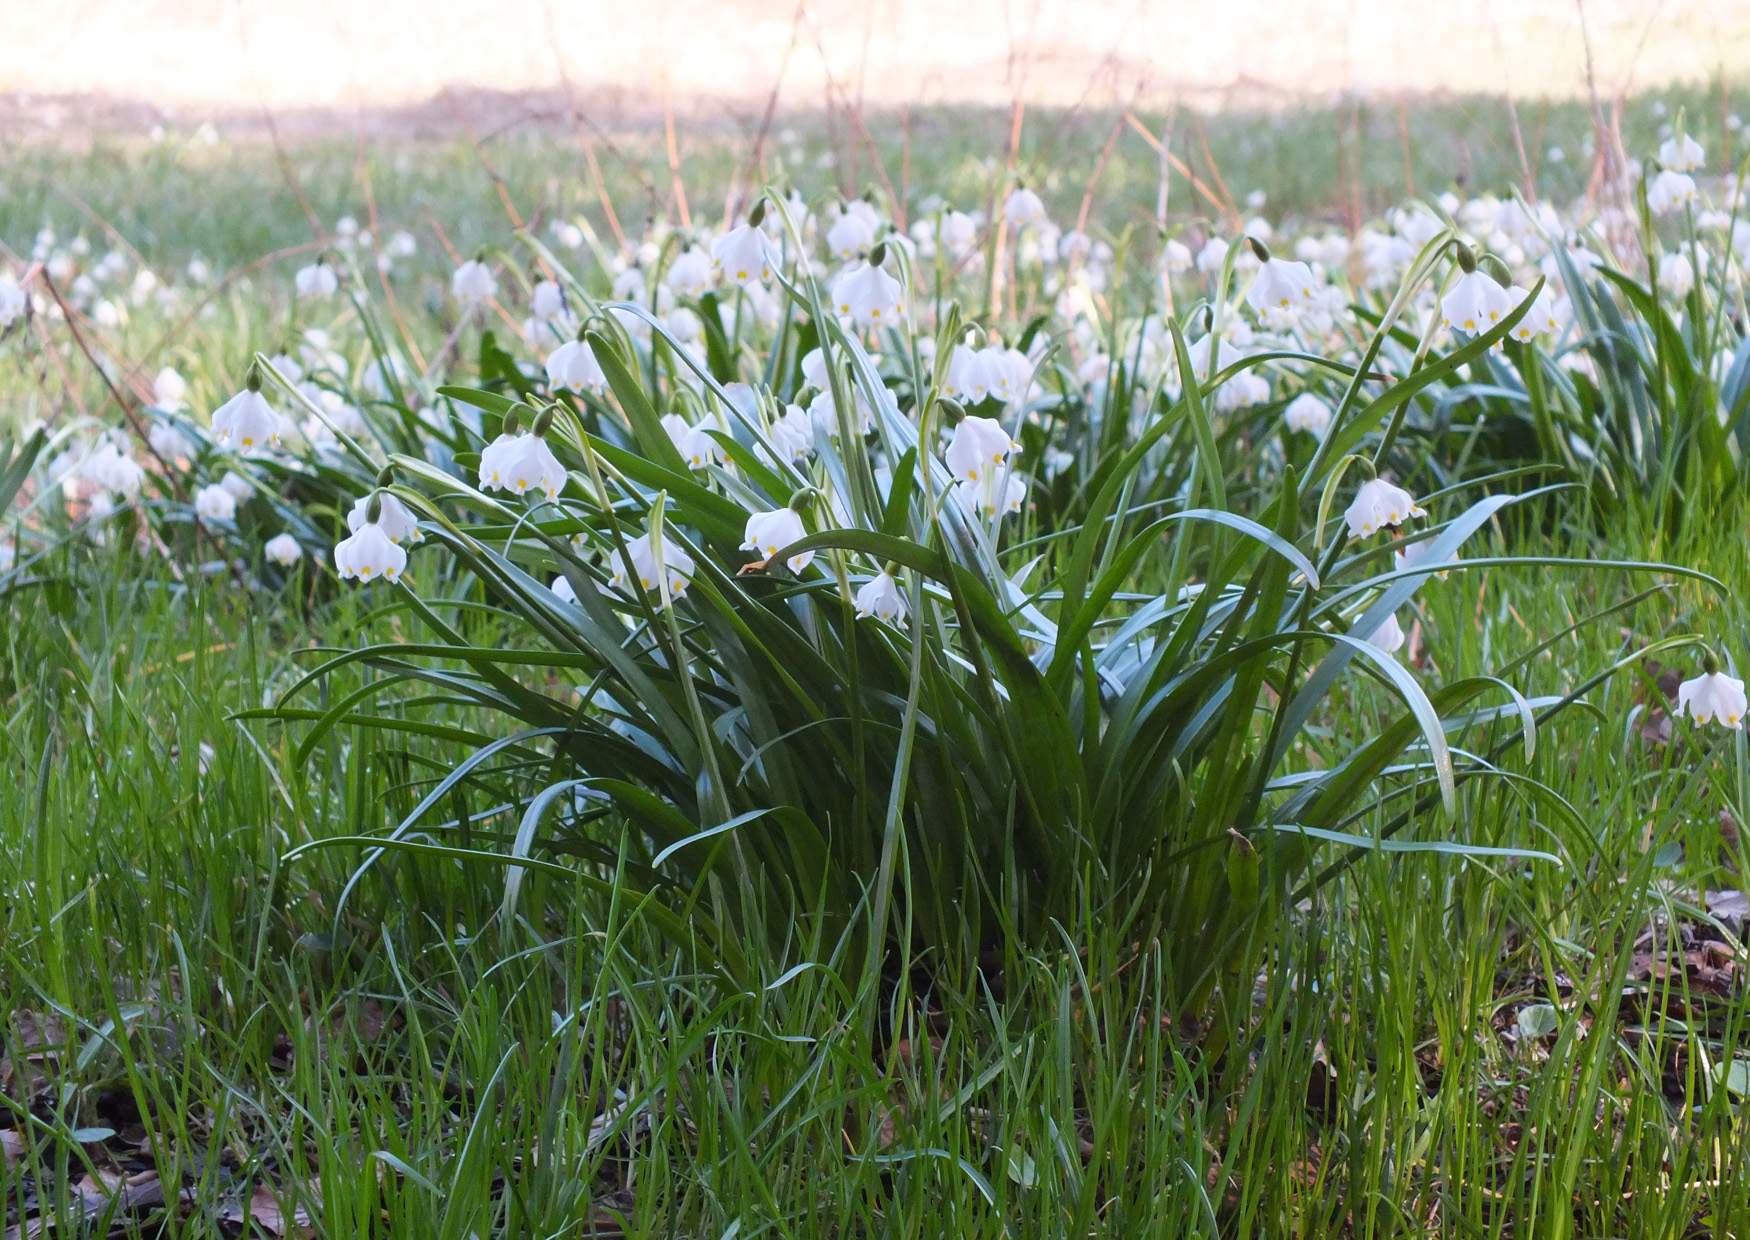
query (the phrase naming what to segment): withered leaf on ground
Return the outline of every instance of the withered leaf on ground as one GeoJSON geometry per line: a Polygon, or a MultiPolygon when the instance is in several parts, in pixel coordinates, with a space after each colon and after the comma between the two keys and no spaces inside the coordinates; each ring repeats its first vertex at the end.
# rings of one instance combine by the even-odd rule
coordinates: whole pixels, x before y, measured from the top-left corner
{"type": "Polygon", "coordinates": [[[311,1219],[307,1211],[299,1206],[288,1215],[275,1192],[269,1185],[256,1185],[247,1203],[239,1200],[227,1204],[217,1212],[219,1222],[240,1225],[249,1220],[268,1234],[275,1236],[304,1236],[312,1234],[311,1219]]]}

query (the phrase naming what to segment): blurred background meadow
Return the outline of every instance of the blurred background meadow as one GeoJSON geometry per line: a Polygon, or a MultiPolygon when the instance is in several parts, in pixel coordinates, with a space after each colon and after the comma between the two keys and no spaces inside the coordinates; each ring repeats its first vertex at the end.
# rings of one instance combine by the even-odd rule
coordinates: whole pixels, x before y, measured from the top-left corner
{"type": "Polygon", "coordinates": [[[0,16],[0,1234],[6,1236],[1738,1236],[1750,1234],[1750,1017],[1744,983],[1750,775],[1737,670],[1750,655],[1750,348],[1745,345],[1750,8],[1723,0],[1510,5],[883,3],[76,2],[0,16]],[[556,453],[551,493],[493,490],[488,455],[506,436],[556,453]],[[244,452],[217,411],[257,387],[277,411],[276,452],[244,452]],[[1024,498],[977,491],[954,443],[964,428],[1025,479],[1024,498]],[[351,538],[401,519],[401,578],[360,584],[351,538]],[[904,322],[833,308],[849,275],[898,278],[904,322]],[[1375,477],[1407,487],[1427,519],[1346,517],[1375,477]],[[712,256],[764,228],[774,279],[739,279],[712,256]],[[1479,270],[1497,317],[1469,331],[1445,307],[1479,270]],[[1316,285],[1273,306],[1249,292],[1287,260],[1316,285]],[[768,546],[744,521],[791,512],[805,541],[768,546]],[[590,359],[572,378],[554,359],[574,340],[590,359]]]}

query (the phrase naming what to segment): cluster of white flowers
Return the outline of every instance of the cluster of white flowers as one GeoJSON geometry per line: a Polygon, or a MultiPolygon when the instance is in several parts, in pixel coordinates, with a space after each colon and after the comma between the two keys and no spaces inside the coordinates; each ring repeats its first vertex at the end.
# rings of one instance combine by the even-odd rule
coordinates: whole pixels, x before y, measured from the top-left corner
{"type": "MultiPolygon", "coordinates": [[[[1151,416],[1156,394],[1178,397],[1193,382],[1220,415],[1260,409],[1279,421],[1278,460],[1313,451],[1350,415],[1336,383],[1298,359],[1315,353],[1353,367],[1362,360],[1353,302],[1386,298],[1421,261],[1405,321],[1442,326],[1457,345],[1514,321],[1508,338],[1577,369],[1591,364],[1576,340],[1570,282],[1625,261],[1609,239],[1623,230],[1620,206],[1558,208],[1513,197],[1446,195],[1391,211],[1352,236],[1270,222],[1259,194],[1217,228],[1188,228],[1163,237],[1147,277],[1155,306],[1209,305],[1180,340],[1172,312],[1124,313],[1113,296],[1115,253],[1083,225],[1059,226],[1037,189],[1013,183],[989,216],[968,204],[926,198],[913,215],[876,195],[812,208],[796,193],[767,197],[722,228],[652,224],[609,259],[604,301],[548,261],[553,252],[597,252],[598,240],[580,221],[553,219],[538,270],[521,273],[498,251],[480,251],[447,273],[452,309],[520,324],[527,361],[521,375],[543,410],[489,438],[476,414],[446,407],[435,376],[363,339],[348,303],[367,260],[384,273],[419,251],[409,232],[379,238],[347,216],[290,280],[298,327],[201,426],[179,372],[167,367],[153,379],[148,460],[125,435],[109,433],[60,453],[50,472],[69,495],[100,515],[132,501],[158,467],[189,471],[193,513],[208,530],[255,533],[271,487],[253,458],[278,452],[334,464],[354,448],[381,458],[377,416],[401,402],[420,425],[461,434],[478,454],[478,487],[560,507],[583,502],[562,457],[576,455],[564,410],[616,415],[600,344],[632,345],[639,377],[654,379],[660,424],[691,478],[746,511],[743,547],[763,570],[819,575],[813,550],[777,556],[846,512],[828,449],[906,419],[923,431],[923,409],[952,401],[918,450],[939,455],[961,518],[993,536],[1076,457],[1053,439],[1060,404],[1112,410],[1129,436],[1151,416]],[[1030,315],[950,332],[943,307],[969,282],[980,292],[1024,284],[1030,315]],[[782,322],[817,307],[867,349],[855,359],[815,323],[815,346],[800,358],[772,344],[782,322]],[[772,474],[807,480],[819,497],[765,508],[738,444],[772,474]],[[737,374],[756,358],[767,382],[721,384],[725,342],[737,374]],[[1039,314],[1044,329],[998,336],[1039,314]]],[[[1638,176],[1648,211],[1684,219],[1671,250],[1643,256],[1646,278],[1678,300],[1714,276],[1740,284],[1750,249],[1744,185],[1705,181],[1706,153],[1689,135],[1673,131],[1638,176]]],[[[45,229],[33,255],[75,309],[102,325],[147,300],[181,295],[121,254],[94,255],[82,236],[63,244],[45,229]]],[[[421,525],[402,498],[379,486],[351,507],[333,565],[345,579],[402,581],[421,525]]],[[[670,525],[660,537],[645,526],[602,561],[615,589],[682,596],[696,573],[697,532],[670,525]]],[[[1407,490],[1379,478],[1360,485],[1343,518],[1353,538],[1367,538],[1425,515],[1407,490]]],[[[909,614],[902,571],[866,563],[854,586],[857,615],[895,625],[909,614]]],[[[1716,679],[1686,684],[1679,710],[1738,726],[1744,710],[1716,679]]],[[[0,331],[56,305],[0,271],[0,331]]],[[[290,570],[316,542],[309,524],[291,523],[261,545],[267,563],[290,570]]],[[[883,440],[868,444],[877,485],[885,495],[896,464],[883,440]]],[[[1426,569],[1426,539],[1395,548],[1399,570],[1426,569]]],[[[1391,652],[1406,640],[1393,616],[1366,639],[1391,652]]],[[[1388,349],[1372,365],[1389,377],[1415,361],[1388,349]]],[[[183,286],[210,284],[213,273],[196,257],[183,286]]],[[[569,578],[552,578],[555,597],[576,600],[569,578]]]]}

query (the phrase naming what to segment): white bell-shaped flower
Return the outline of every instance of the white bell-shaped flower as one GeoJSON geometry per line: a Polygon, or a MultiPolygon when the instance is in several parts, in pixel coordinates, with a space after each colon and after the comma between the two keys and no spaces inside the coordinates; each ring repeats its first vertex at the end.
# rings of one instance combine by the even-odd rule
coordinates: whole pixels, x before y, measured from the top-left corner
{"type": "Polygon", "coordinates": [[[766,283],[772,276],[771,242],[756,225],[744,224],[725,232],[713,243],[711,253],[716,273],[740,286],[766,283]]]}
{"type": "Polygon", "coordinates": [[[530,311],[537,319],[552,320],[564,313],[566,307],[563,289],[556,281],[544,279],[535,284],[531,292],[530,311]]]}
{"type": "Polygon", "coordinates": [[[996,419],[969,416],[962,419],[955,428],[945,455],[946,462],[953,476],[958,480],[975,483],[984,481],[1000,471],[1012,454],[1020,451],[1020,446],[996,419]]]}
{"type": "Polygon", "coordinates": [[[684,345],[695,345],[704,337],[704,322],[692,309],[685,306],[679,306],[666,316],[665,323],[672,335],[684,345]]]}
{"type": "Polygon", "coordinates": [[[1246,293],[1246,301],[1260,315],[1267,311],[1290,312],[1311,302],[1317,281],[1309,265],[1305,262],[1272,257],[1262,262],[1246,293]]]}
{"type": "Polygon", "coordinates": [[[670,597],[679,597],[684,593],[695,567],[693,560],[685,551],[666,536],[661,539],[659,575],[658,549],[651,532],[642,535],[628,541],[610,557],[611,570],[610,585],[626,593],[627,584],[627,559],[631,564],[632,574],[644,591],[656,591],[665,579],[670,597]]]}
{"type": "Polygon", "coordinates": [[[806,410],[795,404],[788,404],[782,415],[773,422],[767,433],[773,448],[786,462],[796,463],[805,459],[812,453],[814,446],[813,424],[806,410]]]}
{"type": "Polygon", "coordinates": [[[1673,299],[1683,300],[1693,290],[1696,280],[1694,267],[1683,253],[1677,252],[1662,256],[1659,263],[1658,283],[1660,290],[1673,299]]]}
{"type": "Polygon", "coordinates": [[[497,291],[497,281],[489,267],[479,259],[471,259],[461,264],[452,275],[451,286],[452,294],[460,301],[471,305],[493,299],[497,291]]]}
{"type": "Polygon", "coordinates": [[[1221,386],[1214,395],[1214,405],[1218,411],[1227,412],[1247,408],[1267,402],[1270,398],[1269,380],[1254,370],[1239,373],[1221,386]]]}
{"type": "Polygon", "coordinates": [[[956,344],[951,354],[943,387],[947,395],[967,406],[975,405],[989,397],[994,383],[1001,377],[993,374],[986,351],[963,344],[956,344]]]}
{"type": "Polygon", "coordinates": [[[1198,271],[1207,276],[1214,276],[1219,274],[1223,267],[1230,247],[1226,241],[1217,237],[1212,237],[1198,250],[1195,261],[1195,265],[1198,271]]]}
{"type": "MultiPolygon", "coordinates": [[[[1432,552],[1435,539],[1424,538],[1413,542],[1405,543],[1394,550],[1394,566],[1396,571],[1403,571],[1434,564],[1450,565],[1460,558],[1455,552],[1439,562],[1433,559],[1432,552]]],[[[1441,571],[1434,575],[1443,580],[1448,576],[1447,572],[1441,571]]]]}
{"type": "Polygon", "coordinates": [[[702,470],[717,461],[718,445],[716,441],[706,430],[704,421],[697,425],[690,424],[680,414],[668,414],[661,417],[661,424],[679,453],[691,469],[702,470]]]}
{"type": "MultiPolygon", "coordinates": [[[[812,400],[808,409],[808,414],[814,426],[824,430],[829,437],[837,437],[840,432],[838,412],[831,388],[823,388],[812,400]]],[[[860,388],[852,388],[852,404],[854,412],[850,420],[857,435],[866,435],[874,428],[873,411],[860,388]]]]}
{"type": "Polygon", "coordinates": [[[1512,309],[1513,303],[1506,289],[1481,270],[1472,270],[1461,275],[1454,287],[1440,300],[1444,324],[1449,329],[1461,330],[1472,335],[1484,332],[1497,323],[1512,309]]]}
{"type": "Polygon", "coordinates": [[[313,372],[326,370],[336,375],[344,375],[346,371],[346,362],[344,357],[332,347],[328,333],[318,328],[311,328],[303,332],[298,348],[300,360],[308,371],[313,372]]]}
{"type": "Polygon", "coordinates": [[[532,490],[541,492],[549,499],[555,499],[567,480],[565,470],[541,437],[531,432],[500,434],[482,453],[479,468],[482,489],[505,489],[520,496],[532,490]]]}
{"type": "Polygon", "coordinates": [[[1026,480],[1010,471],[997,470],[990,473],[981,481],[963,480],[956,483],[953,496],[969,514],[989,518],[1020,512],[1027,493],[1026,480]]]}
{"type": "Polygon", "coordinates": [[[200,488],[194,496],[193,505],[196,514],[203,522],[232,520],[236,516],[237,498],[221,484],[210,484],[200,488]]]}
{"type": "Polygon", "coordinates": [[[78,477],[98,488],[115,492],[130,499],[138,495],[144,481],[144,470],[132,456],[125,441],[107,435],[91,454],[78,467],[78,477]]]}
{"type": "MultiPolygon", "coordinates": [[[[88,495],[86,501],[86,515],[91,522],[99,524],[111,517],[117,509],[115,498],[108,491],[96,490],[88,495]]],[[[96,535],[100,542],[104,539],[105,535],[101,533],[96,535]]]]}
{"type": "Polygon", "coordinates": [[[800,367],[804,380],[808,385],[818,389],[823,389],[829,387],[829,380],[826,360],[822,349],[817,346],[804,355],[801,360],[800,367]]]}
{"type": "Polygon", "coordinates": [[[979,351],[990,384],[989,395],[1006,405],[1012,407],[1023,403],[1033,378],[1034,368],[1032,361],[1018,350],[993,343],[979,351]]]}
{"type": "Polygon", "coordinates": [[[1205,334],[1187,346],[1186,354],[1191,366],[1192,373],[1200,382],[1205,382],[1243,360],[1247,356],[1224,336],[1213,332],[1205,334]]]}
{"type": "Polygon", "coordinates": [[[1408,492],[1383,479],[1376,478],[1362,484],[1355,499],[1345,512],[1345,519],[1352,536],[1365,537],[1387,527],[1397,527],[1410,518],[1426,515],[1408,492]]]}
{"type": "Polygon", "coordinates": [[[556,390],[563,389],[600,393],[606,387],[606,377],[589,344],[581,339],[574,339],[559,345],[548,357],[545,366],[550,385],[556,390]]]}
{"type": "Polygon", "coordinates": [[[324,262],[319,262],[299,268],[294,277],[295,290],[298,297],[304,299],[318,299],[330,297],[338,290],[338,277],[334,269],[324,262]]]}
{"type": "Polygon", "coordinates": [[[249,386],[221,405],[212,415],[213,438],[218,444],[241,451],[280,446],[284,432],[283,420],[262,395],[258,387],[249,386]]]}
{"type": "Polygon", "coordinates": [[[552,593],[563,602],[573,604],[577,603],[577,596],[571,582],[563,574],[554,577],[549,587],[552,593]]]}
{"type": "Polygon", "coordinates": [[[1369,644],[1389,655],[1394,653],[1403,646],[1406,638],[1395,613],[1391,613],[1366,639],[1369,644]]]}
{"type": "Polygon", "coordinates": [[[1701,145],[1685,132],[1666,139],[1659,148],[1659,162],[1665,168],[1682,173],[1693,173],[1700,170],[1705,162],[1705,154],[1701,145]]]}
{"type": "Polygon", "coordinates": [[[1746,695],[1743,681],[1716,671],[1707,671],[1701,676],[1682,682],[1678,691],[1677,714],[1686,714],[1698,724],[1716,722],[1727,728],[1738,728],[1746,715],[1746,695]]]}
{"type": "Polygon", "coordinates": [[[669,267],[664,278],[666,285],[677,297],[699,297],[711,287],[713,275],[713,265],[710,256],[696,246],[690,246],[677,255],[669,267]]]}
{"type": "Polygon", "coordinates": [[[856,619],[872,617],[888,623],[896,623],[904,619],[907,613],[907,605],[905,597],[892,573],[884,569],[859,588],[855,596],[856,619]]]}
{"type": "Polygon", "coordinates": [[[379,576],[392,582],[399,579],[407,564],[407,551],[391,540],[378,523],[366,521],[346,539],[337,544],[334,551],[335,563],[341,577],[366,583],[379,576]]]}
{"type": "Polygon", "coordinates": [[[167,366],[161,369],[153,379],[153,402],[155,407],[162,410],[172,412],[181,410],[185,404],[187,393],[187,384],[181,375],[173,368],[167,366]]]}
{"type": "Polygon", "coordinates": [[[845,209],[836,213],[825,237],[828,250],[836,259],[845,260],[858,257],[868,252],[874,242],[877,221],[871,218],[872,214],[845,209]]]}
{"type": "Polygon", "coordinates": [[[1038,194],[1024,185],[1018,185],[1006,198],[1003,208],[1004,220],[1012,227],[1021,228],[1044,219],[1046,214],[1044,205],[1038,194]]]}
{"type": "MultiPolygon", "coordinates": [[[[763,566],[782,549],[806,536],[806,529],[799,513],[789,506],[751,515],[747,521],[743,549],[752,551],[761,558],[759,563],[763,566]]],[[[808,550],[789,557],[787,564],[793,573],[801,573],[813,559],[816,552],[808,550]]]]}
{"type": "Polygon", "coordinates": [[[147,440],[153,454],[167,465],[175,465],[192,459],[196,453],[196,445],[183,431],[174,425],[160,422],[152,425],[148,431],[147,440]]]}
{"type": "Polygon", "coordinates": [[[1695,203],[1697,199],[1697,189],[1694,179],[1686,173],[1676,171],[1668,168],[1657,173],[1647,185],[1647,207],[1656,215],[1662,216],[1676,212],[1695,203]]]}
{"type": "Polygon", "coordinates": [[[0,329],[8,326],[24,313],[28,303],[28,298],[22,287],[10,273],[0,273],[0,329]]]}
{"type": "MultiPolygon", "coordinates": [[[[1510,331],[1512,337],[1521,342],[1528,342],[1540,334],[1556,337],[1561,334],[1563,324],[1557,312],[1554,300],[1547,285],[1539,293],[1532,305],[1510,331]]],[[[1508,291],[1510,307],[1515,310],[1530,294],[1530,290],[1514,284],[1508,291]]]]}
{"type": "Polygon", "coordinates": [[[887,274],[881,267],[867,263],[861,263],[837,277],[833,284],[832,299],[839,314],[850,317],[857,326],[865,328],[882,326],[898,322],[904,316],[903,293],[899,280],[887,274]]]}
{"type": "Polygon", "coordinates": [[[298,562],[303,556],[303,547],[291,533],[283,532],[270,539],[264,546],[264,553],[269,560],[282,567],[289,567],[298,562]]]}
{"type": "Polygon", "coordinates": [[[422,542],[424,537],[415,516],[399,498],[386,490],[359,499],[348,513],[347,520],[349,531],[356,533],[369,519],[369,510],[374,497],[379,503],[377,523],[389,539],[398,544],[422,542]]]}
{"type": "Polygon", "coordinates": [[[1329,404],[1315,393],[1303,391],[1291,401],[1284,410],[1284,423],[1291,432],[1304,431],[1322,439],[1328,429],[1333,417],[1333,412],[1329,404]]]}
{"type": "Polygon", "coordinates": [[[954,258],[961,258],[969,253],[977,241],[979,226],[975,218],[964,212],[950,209],[942,217],[937,236],[939,242],[954,258]]]}

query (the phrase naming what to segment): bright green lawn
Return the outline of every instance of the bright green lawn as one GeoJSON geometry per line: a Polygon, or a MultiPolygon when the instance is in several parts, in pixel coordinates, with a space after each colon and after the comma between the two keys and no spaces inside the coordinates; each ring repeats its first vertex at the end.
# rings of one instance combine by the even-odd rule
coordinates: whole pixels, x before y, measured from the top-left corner
{"type": "MultiPolygon", "coordinates": [[[[152,1167],[191,1193],[177,1235],[220,1235],[224,1207],[264,1184],[331,1236],[580,1235],[586,1219],[636,1235],[1181,1235],[1354,1234],[1682,1235],[1750,1217],[1743,1120],[1713,1068],[1745,1039],[1745,1011],[1728,956],[1672,936],[1705,934],[1690,901],[1738,862],[1719,818],[1742,752],[1680,724],[1667,745],[1647,739],[1659,698],[1645,669],[1629,668],[1590,696],[1598,711],[1545,730],[1530,768],[1568,807],[1523,800],[1503,781],[1465,785],[1458,822],[1421,821],[1418,836],[1558,848],[1575,864],[1481,864],[1436,854],[1366,856],[1318,898],[1258,983],[1259,1038],[1216,1063],[1201,1058],[1196,1031],[1166,1023],[1170,980],[1123,910],[1093,907],[1049,949],[976,962],[937,955],[892,972],[882,995],[846,993],[860,973],[802,927],[764,963],[765,989],[739,992],[652,932],[637,911],[546,879],[514,926],[496,921],[500,880],[431,854],[385,858],[341,900],[361,850],[348,845],[282,861],[298,844],[387,828],[459,751],[441,741],[398,752],[362,730],[336,732],[300,761],[296,733],[228,718],[289,683],[305,641],[353,642],[370,595],[349,593],[301,629],[286,600],[242,598],[223,582],[189,590],[99,550],[57,565],[56,580],[10,600],[0,672],[7,727],[0,745],[0,989],[14,1005],[2,1102],[24,1148],[9,1153],[8,1208],[78,1210],[78,1183],[95,1169],[152,1167]],[[1725,967],[1731,1002],[1709,991],[1725,967]]],[[[1528,642],[1631,591],[1487,570],[1425,590],[1421,650],[1444,678],[1476,671],[1493,641],[1528,642]]],[[[1619,616],[1552,647],[1533,681],[1549,690],[1651,637],[1720,622],[1680,586],[1619,616]]],[[[1742,537],[1749,505],[1686,556],[1750,590],[1742,537]]],[[[479,833],[509,829],[485,804],[466,803],[479,833]]],[[[158,1235],[147,1208],[115,1234],[158,1235]]],[[[1666,554],[1627,532],[1619,555],[1666,554]]]]}

